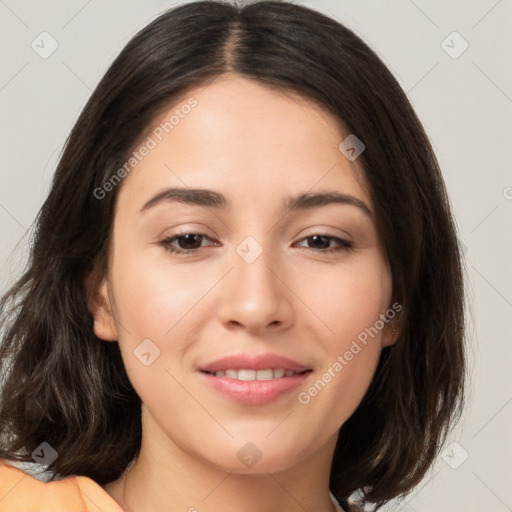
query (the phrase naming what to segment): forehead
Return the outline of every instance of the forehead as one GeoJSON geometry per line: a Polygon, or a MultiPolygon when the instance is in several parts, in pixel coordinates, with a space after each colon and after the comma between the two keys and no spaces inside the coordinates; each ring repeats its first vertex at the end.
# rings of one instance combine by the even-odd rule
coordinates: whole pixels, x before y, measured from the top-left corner
{"type": "Polygon", "coordinates": [[[232,75],[223,75],[204,85],[190,89],[171,105],[153,121],[139,147],[146,145],[152,147],[125,180],[120,195],[131,202],[139,202],[138,198],[151,193],[160,186],[184,186],[223,189],[226,196],[242,194],[246,204],[249,196],[257,201],[265,194],[284,192],[288,195],[306,192],[316,188],[333,187],[369,200],[363,173],[358,163],[349,161],[340,151],[338,146],[348,134],[340,120],[311,100],[293,92],[272,88],[255,81],[232,75]],[[195,104],[193,108],[182,108],[188,104],[195,104]]]}

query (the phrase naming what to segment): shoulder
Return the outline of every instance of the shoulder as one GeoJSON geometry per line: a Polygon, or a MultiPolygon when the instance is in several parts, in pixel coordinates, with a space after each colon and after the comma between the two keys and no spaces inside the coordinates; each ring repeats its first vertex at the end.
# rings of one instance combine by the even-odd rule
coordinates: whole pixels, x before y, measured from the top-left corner
{"type": "Polygon", "coordinates": [[[65,511],[82,512],[123,512],[117,503],[98,484],[88,477],[80,476],[67,477],[61,480],[46,483],[39,480],[33,476],[14,466],[10,462],[0,458],[0,512],[61,512],[65,511]]]}

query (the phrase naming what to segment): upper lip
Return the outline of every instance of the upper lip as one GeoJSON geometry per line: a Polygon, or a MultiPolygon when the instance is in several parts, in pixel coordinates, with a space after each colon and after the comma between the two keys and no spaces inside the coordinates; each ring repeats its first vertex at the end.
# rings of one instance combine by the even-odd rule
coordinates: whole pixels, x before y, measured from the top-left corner
{"type": "Polygon", "coordinates": [[[220,358],[199,368],[200,371],[212,373],[217,371],[231,369],[250,369],[257,370],[281,368],[287,370],[291,370],[296,373],[300,373],[309,370],[309,368],[289,358],[274,354],[269,353],[259,355],[239,354],[231,355],[220,358]]]}

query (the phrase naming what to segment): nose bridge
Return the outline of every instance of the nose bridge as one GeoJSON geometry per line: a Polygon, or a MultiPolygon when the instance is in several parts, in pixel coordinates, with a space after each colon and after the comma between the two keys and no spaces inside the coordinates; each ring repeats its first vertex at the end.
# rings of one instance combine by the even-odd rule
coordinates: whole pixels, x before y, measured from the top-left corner
{"type": "Polygon", "coordinates": [[[283,276],[279,276],[281,266],[275,251],[270,247],[265,247],[252,236],[247,236],[235,249],[232,259],[232,269],[223,292],[219,312],[222,321],[240,324],[252,330],[256,330],[275,323],[285,324],[291,320],[292,308],[290,302],[290,295],[283,283],[283,276]]]}

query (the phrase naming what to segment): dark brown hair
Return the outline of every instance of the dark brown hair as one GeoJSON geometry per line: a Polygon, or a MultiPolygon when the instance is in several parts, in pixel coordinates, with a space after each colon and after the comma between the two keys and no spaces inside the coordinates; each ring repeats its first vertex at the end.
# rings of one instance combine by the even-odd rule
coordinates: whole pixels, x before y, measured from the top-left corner
{"type": "Polygon", "coordinates": [[[32,461],[30,454],[41,442],[48,442],[59,454],[49,468],[56,478],[79,473],[103,484],[117,479],[139,452],[141,441],[141,403],[126,374],[117,343],[107,343],[95,337],[84,280],[94,266],[104,268],[118,187],[100,200],[94,193],[120,169],[157,114],[186,91],[230,71],[283,91],[298,92],[334,115],[367,146],[359,159],[368,182],[381,238],[392,273],[394,297],[402,306],[399,342],[383,350],[373,382],[357,410],[341,428],[331,471],[330,489],[341,502],[358,489],[367,503],[381,504],[412,489],[430,468],[450,427],[460,417],[465,377],[463,273],[456,231],[439,166],[428,139],[403,90],[375,53],[354,33],[336,21],[314,10],[287,2],[263,1],[240,6],[214,1],[197,1],[169,10],[137,34],[114,61],[83,110],[68,139],[50,190],[37,218],[27,270],[1,300],[3,342],[0,348],[0,368],[3,380],[0,398],[0,457],[16,461],[32,461]]]}

